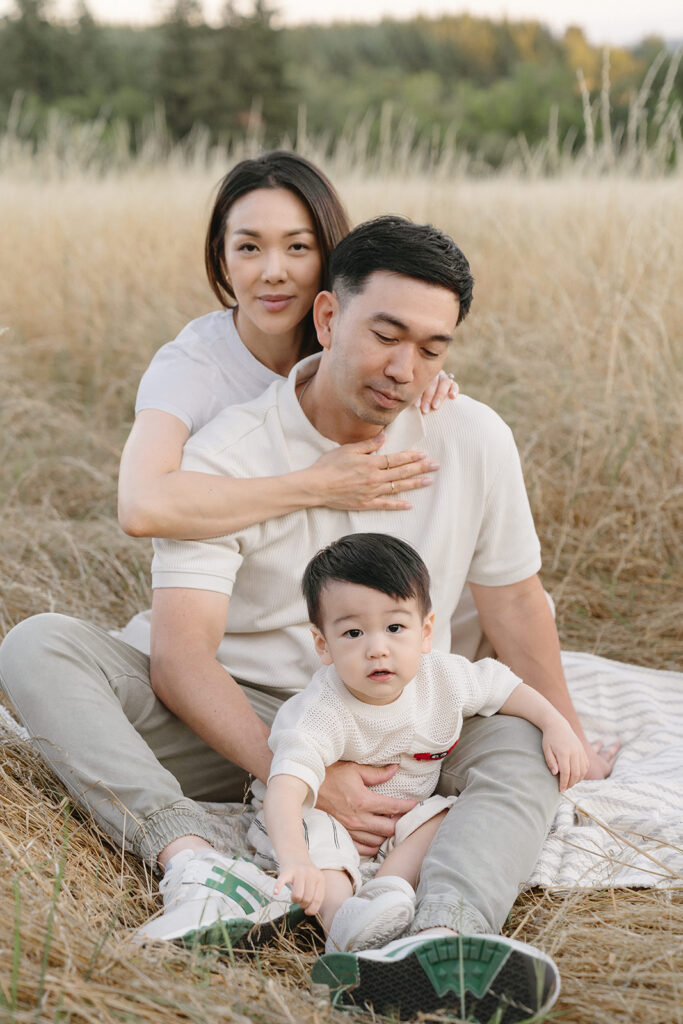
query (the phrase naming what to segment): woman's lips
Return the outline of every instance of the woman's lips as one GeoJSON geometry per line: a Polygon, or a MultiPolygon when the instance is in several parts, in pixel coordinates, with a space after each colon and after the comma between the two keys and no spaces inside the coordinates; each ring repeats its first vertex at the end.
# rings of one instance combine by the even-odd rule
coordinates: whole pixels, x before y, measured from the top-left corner
{"type": "Polygon", "coordinates": [[[294,300],[294,296],[282,295],[267,295],[259,297],[259,301],[268,312],[278,312],[286,308],[294,300]]]}

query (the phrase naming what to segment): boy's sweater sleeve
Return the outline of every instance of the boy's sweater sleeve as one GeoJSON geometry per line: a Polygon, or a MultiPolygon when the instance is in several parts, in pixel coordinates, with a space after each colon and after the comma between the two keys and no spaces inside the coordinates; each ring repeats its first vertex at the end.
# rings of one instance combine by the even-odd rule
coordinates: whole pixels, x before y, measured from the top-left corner
{"type": "Polygon", "coordinates": [[[463,715],[467,717],[475,715],[488,716],[495,714],[522,680],[518,677],[506,666],[491,657],[471,663],[464,659],[464,672],[467,682],[463,689],[463,715]]]}
{"type": "Polygon", "coordinates": [[[344,735],[343,720],[322,702],[307,700],[306,690],[285,702],[276,715],[268,742],[274,756],[270,768],[269,780],[278,775],[292,775],[305,782],[311,791],[304,806],[314,806],[320,786],[324,780],[326,768],[340,759],[344,746],[344,735]]]}

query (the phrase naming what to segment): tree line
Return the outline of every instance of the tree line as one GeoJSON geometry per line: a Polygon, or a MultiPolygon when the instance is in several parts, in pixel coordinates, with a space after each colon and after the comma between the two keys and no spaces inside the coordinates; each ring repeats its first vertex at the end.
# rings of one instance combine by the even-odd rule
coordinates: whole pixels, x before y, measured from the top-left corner
{"type": "MultiPolygon", "coordinates": [[[[407,120],[416,136],[426,133],[437,143],[456,131],[459,142],[494,163],[501,161],[509,141],[523,134],[530,146],[546,137],[551,118],[559,137],[584,137],[586,96],[594,95],[605,85],[605,54],[589,44],[580,28],[569,28],[560,38],[536,21],[495,21],[466,15],[404,21],[386,19],[376,24],[345,24],[277,27],[267,0],[255,0],[247,14],[238,12],[233,2],[225,2],[220,24],[206,24],[199,0],[172,0],[161,23],[142,28],[97,24],[83,0],[69,23],[54,19],[49,0],[15,0],[13,12],[0,19],[0,128],[20,106],[23,131],[40,133],[50,110],[55,108],[78,120],[106,119],[127,121],[132,137],[161,106],[172,138],[181,139],[200,124],[218,141],[257,127],[269,144],[301,128],[303,110],[308,133],[333,139],[356,128],[366,114],[376,115],[375,142],[379,143],[381,112],[389,110],[393,125],[407,120]]],[[[650,37],[634,48],[612,48],[609,53],[611,124],[626,128],[629,106],[665,42],[650,37]]],[[[662,60],[643,104],[655,110],[665,82],[668,108],[683,104],[683,72],[662,60]]]]}

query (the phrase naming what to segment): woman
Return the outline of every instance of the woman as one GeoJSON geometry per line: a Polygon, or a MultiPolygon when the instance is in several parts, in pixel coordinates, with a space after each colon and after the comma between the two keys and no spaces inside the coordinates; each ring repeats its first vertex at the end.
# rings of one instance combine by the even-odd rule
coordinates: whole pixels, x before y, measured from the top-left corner
{"type": "MultiPolygon", "coordinates": [[[[385,441],[381,433],[369,443],[345,445],[319,459],[306,471],[266,478],[228,479],[179,471],[185,441],[224,406],[249,401],[290,370],[299,359],[318,349],[310,311],[316,294],[326,283],[328,255],[350,227],[339,197],[326,177],[306,159],[287,152],[275,152],[239,163],[220,183],[206,237],[205,262],[209,283],[224,309],[193,320],[174,341],[159,350],[142,379],[136,405],[136,419],[122,456],[119,483],[119,520],[124,530],[132,535],[202,538],[220,535],[303,508],[321,506],[342,509],[406,509],[411,504],[394,493],[427,486],[435,466],[423,453],[408,451],[386,457],[373,455],[385,441]]],[[[423,412],[438,408],[446,396],[456,398],[457,386],[443,373],[420,399],[423,412]]]]}

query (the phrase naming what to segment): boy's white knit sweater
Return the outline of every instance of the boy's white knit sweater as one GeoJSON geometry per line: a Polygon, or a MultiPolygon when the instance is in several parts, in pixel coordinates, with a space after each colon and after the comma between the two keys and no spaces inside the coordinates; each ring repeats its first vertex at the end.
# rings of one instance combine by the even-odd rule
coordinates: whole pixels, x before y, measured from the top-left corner
{"type": "Polygon", "coordinates": [[[339,760],[375,765],[399,764],[399,769],[389,781],[370,788],[390,796],[424,800],[437,786],[442,760],[458,740],[464,717],[479,715],[489,716],[497,712],[520,681],[506,666],[490,658],[473,663],[460,656],[435,651],[422,656],[417,675],[404,689],[398,699],[387,705],[371,705],[360,701],[347,690],[332,665],[318,669],[306,689],[287,700],[276,714],[268,742],[274,754],[269,777],[285,774],[300,778],[309,786],[311,793],[306,805],[314,804],[327,767],[339,760]]]}

